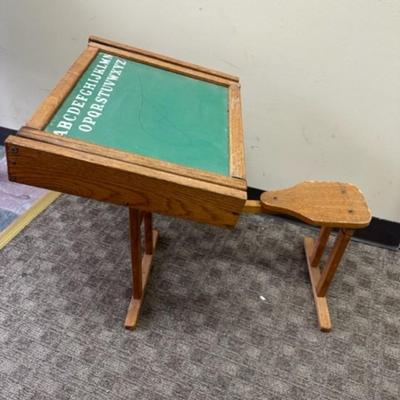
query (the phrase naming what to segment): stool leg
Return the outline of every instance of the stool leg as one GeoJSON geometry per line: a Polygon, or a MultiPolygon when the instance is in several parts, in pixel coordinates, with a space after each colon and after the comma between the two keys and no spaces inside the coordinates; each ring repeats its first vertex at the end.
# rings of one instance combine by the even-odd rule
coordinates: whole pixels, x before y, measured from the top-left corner
{"type": "Polygon", "coordinates": [[[341,229],[338,233],[335,242],[334,246],[330,254],[326,265],[323,270],[322,275],[318,283],[317,290],[317,295],[320,297],[325,297],[331,282],[340,262],[353,233],[353,230],[349,230],[341,229]]]}
{"type": "Polygon", "coordinates": [[[321,331],[327,332],[331,330],[332,326],[330,318],[326,295],[327,291],[353,232],[352,230],[340,230],[338,234],[334,245],[327,262],[326,266],[322,272],[318,265],[324,248],[329,237],[326,230],[322,227],[319,238],[315,245],[313,239],[309,237],[304,237],[304,243],[308,268],[319,324],[321,331]]]}
{"type": "Polygon", "coordinates": [[[318,239],[315,244],[313,250],[311,257],[311,266],[316,267],[318,266],[323,253],[329,238],[331,232],[331,228],[325,227],[321,227],[318,239]]]}
{"type": "Polygon", "coordinates": [[[317,314],[319,325],[321,331],[327,332],[331,330],[331,323],[327,301],[326,297],[318,297],[316,290],[318,283],[320,280],[321,274],[319,266],[313,267],[311,263],[311,258],[315,247],[314,243],[314,239],[310,237],[304,237],[304,244],[307,262],[311,285],[317,314]]]}

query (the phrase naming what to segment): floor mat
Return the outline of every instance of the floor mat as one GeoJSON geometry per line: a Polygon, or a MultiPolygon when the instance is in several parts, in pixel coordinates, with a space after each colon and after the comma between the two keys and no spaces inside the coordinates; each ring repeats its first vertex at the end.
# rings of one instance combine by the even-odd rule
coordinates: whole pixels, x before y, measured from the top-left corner
{"type": "Polygon", "coordinates": [[[0,249],[4,246],[53,201],[57,198],[59,194],[47,190],[25,185],[15,183],[8,181],[7,169],[7,165],[4,146],[0,146],[0,249]]]}

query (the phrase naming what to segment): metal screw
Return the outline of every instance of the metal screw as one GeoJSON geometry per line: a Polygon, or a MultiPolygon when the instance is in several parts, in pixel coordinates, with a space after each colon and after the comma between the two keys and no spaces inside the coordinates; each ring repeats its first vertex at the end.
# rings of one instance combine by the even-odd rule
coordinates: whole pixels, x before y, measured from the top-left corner
{"type": "Polygon", "coordinates": [[[14,146],[12,146],[11,149],[11,153],[16,154],[18,153],[18,148],[14,146]]]}
{"type": "Polygon", "coordinates": [[[348,211],[350,214],[354,212],[354,210],[353,209],[349,209],[348,211]]]}

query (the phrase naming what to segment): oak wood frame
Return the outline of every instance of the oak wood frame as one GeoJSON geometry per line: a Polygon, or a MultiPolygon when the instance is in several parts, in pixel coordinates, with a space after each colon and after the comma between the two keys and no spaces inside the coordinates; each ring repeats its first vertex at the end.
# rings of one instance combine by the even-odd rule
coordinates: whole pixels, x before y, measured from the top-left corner
{"type": "MultiPolygon", "coordinates": [[[[68,156],[72,160],[87,161],[84,168],[90,168],[88,158],[96,157],[96,162],[108,165],[120,161],[118,168],[129,172],[132,167],[141,170],[145,173],[153,172],[159,176],[168,175],[168,183],[182,185],[184,181],[189,182],[189,187],[194,189],[191,200],[185,203],[185,211],[191,208],[192,203],[197,210],[193,213],[184,212],[179,213],[171,212],[170,215],[190,218],[202,222],[231,227],[235,224],[246,199],[246,189],[243,136],[240,99],[240,86],[236,77],[157,54],[93,36],[89,38],[88,46],[73,64],[54,89],[45,99],[29,121],[18,133],[19,138],[11,137],[6,140],[10,179],[24,183],[45,187],[78,195],[76,188],[72,189],[66,185],[62,185],[58,182],[55,188],[48,179],[43,182],[37,177],[29,176],[29,164],[21,164],[30,160],[19,157],[9,149],[18,152],[21,145],[26,156],[30,146],[38,164],[53,152],[64,162],[68,156]],[[69,93],[100,50],[104,52],[209,82],[227,87],[229,95],[229,145],[230,175],[226,176],[126,152],[44,132],[43,130],[69,93]],[[201,205],[197,197],[199,190],[204,194],[219,195],[219,200],[212,200],[207,210],[209,217],[198,217],[198,212],[201,205]],[[44,153],[37,147],[34,143],[40,143],[44,153]],[[18,142],[18,138],[26,140],[22,143],[18,142]],[[21,172],[26,167],[26,173],[21,172]]],[[[168,213],[166,209],[161,210],[149,207],[128,199],[115,201],[118,204],[125,204],[144,211],[168,213]]],[[[113,201],[98,194],[91,197],[102,200],[113,201]]]]}
{"type": "Polygon", "coordinates": [[[6,143],[9,177],[11,181],[22,183],[121,205],[125,205],[143,211],[154,212],[221,226],[230,227],[234,226],[245,200],[246,193],[237,189],[149,168],[126,162],[26,138],[18,136],[8,138],[6,143]]]}

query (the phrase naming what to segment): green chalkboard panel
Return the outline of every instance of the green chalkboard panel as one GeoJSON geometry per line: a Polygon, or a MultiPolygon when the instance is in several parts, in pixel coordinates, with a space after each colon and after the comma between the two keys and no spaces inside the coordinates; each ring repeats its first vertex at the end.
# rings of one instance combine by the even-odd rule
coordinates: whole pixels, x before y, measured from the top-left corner
{"type": "Polygon", "coordinates": [[[228,176],[229,172],[228,88],[108,54],[99,52],[51,120],[45,129],[46,131],[109,147],[228,176]]]}

